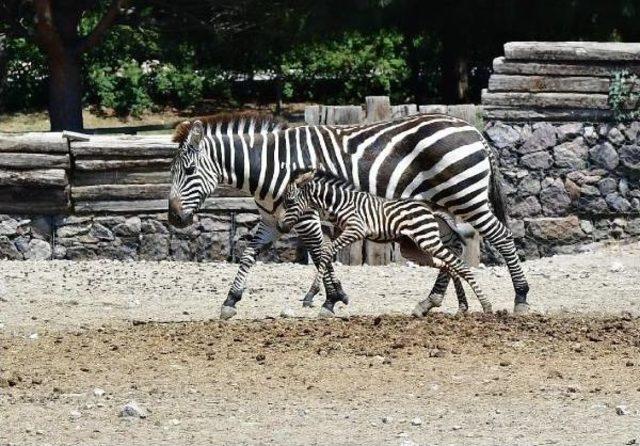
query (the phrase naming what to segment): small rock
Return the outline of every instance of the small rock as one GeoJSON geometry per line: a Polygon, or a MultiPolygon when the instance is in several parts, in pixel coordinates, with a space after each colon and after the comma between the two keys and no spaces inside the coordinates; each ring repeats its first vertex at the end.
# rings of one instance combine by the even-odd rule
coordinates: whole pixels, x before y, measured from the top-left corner
{"type": "Polygon", "coordinates": [[[295,316],[293,309],[287,306],[281,310],[280,316],[284,318],[290,318],[295,316]]]}
{"type": "Polygon", "coordinates": [[[382,423],[387,424],[392,422],[393,420],[393,418],[389,416],[383,416],[381,420],[382,420],[382,423]]]}
{"type": "Polygon", "coordinates": [[[138,405],[135,401],[131,401],[123,406],[120,412],[120,417],[125,417],[140,418],[142,419],[147,418],[148,415],[146,411],[138,405]]]}
{"type": "Polygon", "coordinates": [[[413,426],[421,426],[423,422],[422,422],[421,418],[417,417],[416,417],[410,421],[413,426]]]}
{"type": "Polygon", "coordinates": [[[548,373],[547,378],[552,379],[556,378],[558,379],[562,379],[563,377],[562,373],[557,370],[552,370],[548,373]]]}
{"type": "Polygon", "coordinates": [[[607,137],[609,141],[614,144],[616,145],[620,145],[621,144],[625,141],[625,137],[619,129],[615,127],[614,127],[609,130],[607,137]]]}
{"type": "Polygon", "coordinates": [[[461,430],[463,428],[459,425],[454,425],[453,427],[452,425],[452,430],[457,431],[457,430],[461,430]]]}
{"type": "Polygon", "coordinates": [[[71,419],[77,419],[81,417],[82,416],[81,412],[77,410],[74,410],[70,412],[69,415],[71,419]]]}
{"type": "Polygon", "coordinates": [[[265,355],[263,354],[260,354],[256,355],[256,361],[259,363],[263,363],[266,359],[265,355]]]}
{"type": "Polygon", "coordinates": [[[630,413],[626,407],[627,406],[620,405],[615,407],[616,414],[621,416],[625,415],[629,415],[629,413],[630,413]]]}
{"type": "Polygon", "coordinates": [[[38,333],[31,333],[33,334],[29,335],[29,339],[34,340],[38,339],[39,336],[38,333]]]}
{"type": "Polygon", "coordinates": [[[101,397],[105,395],[105,391],[103,389],[99,388],[95,388],[93,391],[94,396],[99,397],[101,397]]]}
{"type": "Polygon", "coordinates": [[[500,361],[499,365],[502,367],[506,367],[511,365],[511,362],[507,360],[502,360],[504,361],[500,361]]]}
{"type": "Polygon", "coordinates": [[[52,253],[52,249],[50,244],[43,240],[37,239],[33,239],[28,242],[28,246],[26,252],[24,252],[25,259],[38,260],[45,260],[50,258],[52,253]]]}
{"type": "Polygon", "coordinates": [[[619,163],[619,156],[617,152],[611,144],[607,142],[605,143],[594,147],[588,151],[591,157],[591,158],[595,164],[608,170],[612,170],[616,168],[619,163]]]}
{"type": "Polygon", "coordinates": [[[611,265],[610,270],[612,272],[620,272],[624,270],[624,266],[619,262],[615,262],[611,265]]]}

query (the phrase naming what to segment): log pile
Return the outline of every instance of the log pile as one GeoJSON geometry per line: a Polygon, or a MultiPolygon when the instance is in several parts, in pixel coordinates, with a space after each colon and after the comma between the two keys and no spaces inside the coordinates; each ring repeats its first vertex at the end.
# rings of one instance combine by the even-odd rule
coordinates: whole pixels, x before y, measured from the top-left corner
{"type": "Polygon", "coordinates": [[[640,75],[640,43],[566,42],[509,42],[504,45],[505,56],[496,58],[493,63],[493,72],[487,89],[483,91],[482,100],[485,119],[509,121],[606,121],[613,117],[608,102],[608,94],[611,80],[614,73],[624,70],[640,75]]]}
{"type": "Polygon", "coordinates": [[[0,213],[22,213],[48,215],[66,213],[70,211],[70,191],[68,177],[70,166],[70,160],[67,143],[60,133],[29,133],[21,135],[0,135],[0,213]]]}
{"type": "MultiPolygon", "coordinates": [[[[168,135],[139,136],[92,136],[83,141],[71,141],[70,145],[74,168],[71,180],[71,196],[75,213],[135,213],[164,212],[167,208],[167,199],[170,187],[170,165],[178,145],[171,142],[168,135]]],[[[220,187],[214,199],[207,200],[202,209],[206,211],[234,210],[251,210],[255,209],[252,199],[243,197],[241,192],[220,187]]]]}

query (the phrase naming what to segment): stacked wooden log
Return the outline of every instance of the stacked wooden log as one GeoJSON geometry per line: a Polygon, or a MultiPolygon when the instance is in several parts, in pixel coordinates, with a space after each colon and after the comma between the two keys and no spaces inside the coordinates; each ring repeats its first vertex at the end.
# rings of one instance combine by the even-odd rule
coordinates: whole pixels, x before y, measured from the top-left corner
{"type": "Polygon", "coordinates": [[[70,193],[68,177],[70,166],[70,160],[67,143],[60,133],[28,133],[19,136],[9,135],[0,135],[0,212],[48,215],[66,213],[70,211],[70,193]]]}
{"type": "MultiPolygon", "coordinates": [[[[71,196],[75,213],[141,213],[166,211],[168,204],[167,200],[170,188],[170,165],[178,145],[170,141],[169,135],[154,135],[152,136],[90,136],[81,141],[74,140],[70,142],[74,168],[71,183],[71,196]]],[[[208,199],[203,206],[204,211],[222,210],[229,211],[255,209],[253,201],[234,190],[220,188],[213,199],[208,199]]]]}
{"type": "Polygon", "coordinates": [[[640,75],[640,43],[564,42],[511,42],[504,45],[505,56],[496,58],[493,63],[494,74],[490,77],[488,89],[483,91],[482,100],[485,119],[511,121],[600,121],[612,119],[612,112],[608,103],[608,95],[611,79],[615,72],[623,70],[640,75]]]}

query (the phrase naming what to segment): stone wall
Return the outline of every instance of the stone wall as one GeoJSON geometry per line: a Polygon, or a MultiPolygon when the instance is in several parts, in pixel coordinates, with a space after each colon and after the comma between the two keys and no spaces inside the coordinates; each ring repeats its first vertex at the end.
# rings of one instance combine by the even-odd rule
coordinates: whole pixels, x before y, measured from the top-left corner
{"type": "MultiPolygon", "coordinates": [[[[234,261],[238,259],[247,243],[251,230],[258,221],[258,215],[253,213],[225,213],[199,214],[197,223],[185,229],[178,229],[168,225],[166,213],[129,216],[102,216],[30,217],[11,215],[0,215],[0,259],[58,259],[81,260],[103,258],[125,260],[234,261]]],[[[263,253],[259,259],[266,261],[306,261],[306,256],[295,238],[288,236],[263,253]]]]}
{"type": "Polygon", "coordinates": [[[627,124],[549,123],[518,124],[490,121],[485,130],[489,141],[498,152],[511,224],[521,255],[527,258],[577,251],[585,244],[611,239],[638,239],[640,235],[640,121],[627,124]]]}

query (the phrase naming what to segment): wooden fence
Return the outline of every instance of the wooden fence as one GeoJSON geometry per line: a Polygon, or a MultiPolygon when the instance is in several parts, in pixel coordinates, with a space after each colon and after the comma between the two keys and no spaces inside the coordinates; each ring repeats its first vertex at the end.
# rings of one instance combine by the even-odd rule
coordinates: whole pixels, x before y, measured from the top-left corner
{"type": "Polygon", "coordinates": [[[612,119],[612,112],[608,103],[608,93],[613,73],[624,70],[640,75],[640,43],[562,42],[509,42],[504,45],[505,56],[496,58],[493,63],[494,72],[490,78],[488,88],[481,94],[485,120],[524,121],[600,121],[612,119]]]}

